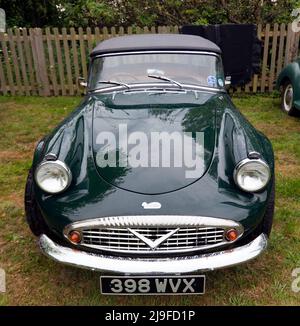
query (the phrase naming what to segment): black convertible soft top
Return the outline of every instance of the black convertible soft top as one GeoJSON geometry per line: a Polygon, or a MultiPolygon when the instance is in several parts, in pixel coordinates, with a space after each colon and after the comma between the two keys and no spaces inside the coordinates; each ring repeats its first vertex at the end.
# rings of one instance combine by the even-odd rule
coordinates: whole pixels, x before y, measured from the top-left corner
{"type": "Polygon", "coordinates": [[[176,34],[139,34],[135,35],[117,37],[103,41],[96,46],[91,53],[91,56],[102,54],[120,52],[152,50],[164,50],[197,51],[205,51],[217,53],[221,53],[220,48],[214,43],[200,36],[176,34]]]}

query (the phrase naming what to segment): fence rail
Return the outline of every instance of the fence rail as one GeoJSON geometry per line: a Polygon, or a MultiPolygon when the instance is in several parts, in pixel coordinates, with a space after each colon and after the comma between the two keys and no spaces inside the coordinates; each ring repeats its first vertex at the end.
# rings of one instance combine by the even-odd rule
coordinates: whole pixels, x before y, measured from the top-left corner
{"type": "MultiPolygon", "coordinates": [[[[101,41],[114,36],[129,34],[154,33],[178,33],[178,26],[160,26],[151,28],[129,27],[126,30],[122,27],[109,29],[105,27],[101,29],[97,27],[93,29],[73,28],[68,29],[48,28],[43,29],[37,28],[8,29],[6,33],[0,33],[0,94],[53,96],[82,94],[77,82],[80,76],[87,78],[87,68],[89,53],[95,45],[101,41]]],[[[299,33],[294,33],[291,28],[291,24],[275,24],[271,27],[268,23],[266,26],[258,25],[258,36],[263,43],[261,74],[255,75],[250,83],[237,91],[254,92],[272,92],[274,88],[274,82],[282,67],[297,57],[299,52],[299,33]]]]}

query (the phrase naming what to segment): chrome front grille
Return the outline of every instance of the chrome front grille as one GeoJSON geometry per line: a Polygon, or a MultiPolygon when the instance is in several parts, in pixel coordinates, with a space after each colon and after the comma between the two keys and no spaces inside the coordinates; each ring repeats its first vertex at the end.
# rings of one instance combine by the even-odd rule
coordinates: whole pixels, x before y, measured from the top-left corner
{"type": "Polygon", "coordinates": [[[76,244],[98,250],[132,254],[149,254],[189,252],[208,249],[228,244],[225,235],[227,230],[236,229],[240,237],[243,233],[243,229],[242,225],[232,220],[209,217],[197,216],[163,215],[143,215],[139,216],[115,216],[99,218],[80,222],[76,222],[67,226],[64,230],[64,234],[67,239],[73,230],[81,233],[81,242],[76,244]]]}
{"type": "MultiPolygon", "coordinates": [[[[182,251],[212,246],[224,242],[224,229],[213,227],[208,227],[204,228],[181,228],[160,244],[157,248],[153,249],[132,233],[126,228],[99,228],[87,229],[82,231],[82,244],[95,248],[123,252],[160,252],[165,251],[169,252],[174,251],[182,251]]],[[[132,228],[130,229],[145,237],[153,242],[171,232],[176,230],[176,228],[159,228],[132,228]]]]}

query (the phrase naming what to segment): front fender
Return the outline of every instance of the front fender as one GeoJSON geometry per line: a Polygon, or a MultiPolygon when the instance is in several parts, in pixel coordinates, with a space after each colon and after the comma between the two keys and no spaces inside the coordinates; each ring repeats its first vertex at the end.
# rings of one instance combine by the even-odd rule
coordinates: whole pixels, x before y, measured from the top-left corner
{"type": "Polygon", "coordinates": [[[37,145],[34,152],[33,161],[33,169],[34,171],[38,164],[42,162],[47,154],[54,154],[58,160],[62,161],[72,168],[72,172],[75,171],[75,175],[79,173],[82,163],[87,154],[88,143],[90,140],[92,106],[94,104],[90,102],[90,98],[85,98],[83,102],[48,135],[43,138],[37,145]]]}
{"type": "Polygon", "coordinates": [[[221,108],[217,110],[217,119],[219,119],[218,125],[220,126],[217,132],[217,145],[219,153],[219,156],[226,160],[226,164],[232,164],[231,169],[242,160],[248,157],[249,153],[253,152],[257,152],[261,154],[261,157],[270,167],[272,171],[274,168],[274,157],[272,145],[268,138],[262,133],[256,130],[252,125],[234,105],[228,95],[224,100],[224,104],[219,106],[221,108]]]}

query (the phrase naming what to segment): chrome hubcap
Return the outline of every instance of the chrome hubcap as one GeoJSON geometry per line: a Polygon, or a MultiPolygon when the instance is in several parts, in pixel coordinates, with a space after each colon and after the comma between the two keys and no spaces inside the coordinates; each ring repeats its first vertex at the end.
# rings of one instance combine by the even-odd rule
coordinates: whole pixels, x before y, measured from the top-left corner
{"type": "Polygon", "coordinates": [[[292,108],[293,104],[293,89],[292,85],[288,85],[285,90],[284,95],[284,107],[285,111],[289,112],[292,108]]]}

